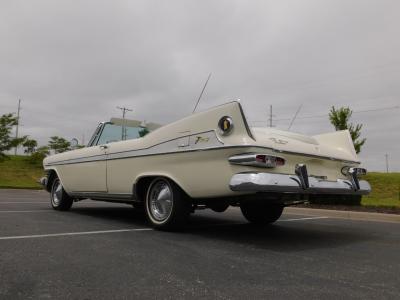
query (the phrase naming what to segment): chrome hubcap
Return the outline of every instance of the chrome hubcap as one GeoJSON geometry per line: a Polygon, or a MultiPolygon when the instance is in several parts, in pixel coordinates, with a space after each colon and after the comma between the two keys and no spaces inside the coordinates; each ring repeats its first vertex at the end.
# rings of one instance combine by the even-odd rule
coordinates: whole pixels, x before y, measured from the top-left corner
{"type": "Polygon", "coordinates": [[[149,209],[152,216],[155,220],[161,222],[166,220],[170,216],[172,209],[173,203],[172,196],[172,192],[170,186],[166,182],[162,181],[157,181],[151,188],[149,195],[149,209]]]}
{"type": "Polygon", "coordinates": [[[59,180],[57,180],[54,185],[53,188],[52,199],[54,206],[58,206],[60,203],[62,195],[62,186],[59,180]]]}

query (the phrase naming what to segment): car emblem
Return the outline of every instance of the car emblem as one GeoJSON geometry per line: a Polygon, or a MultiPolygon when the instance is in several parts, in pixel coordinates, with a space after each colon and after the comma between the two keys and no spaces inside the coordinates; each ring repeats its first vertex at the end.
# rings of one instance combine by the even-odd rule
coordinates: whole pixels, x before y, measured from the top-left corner
{"type": "Polygon", "coordinates": [[[218,126],[222,134],[225,135],[229,134],[232,131],[233,127],[233,122],[231,117],[225,116],[221,118],[218,123],[218,126]]]}
{"type": "Polygon", "coordinates": [[[207,137],[197,136],[195,142],[195,144],[204,142],[208,142],[209,140],[209,138],[207,137]]]}
{"type": "Polygon", "coordinates": [[[269,139],[278,144],[287,144],[288,142],[288,141],[275,138],[271,138],[269,139]]]}

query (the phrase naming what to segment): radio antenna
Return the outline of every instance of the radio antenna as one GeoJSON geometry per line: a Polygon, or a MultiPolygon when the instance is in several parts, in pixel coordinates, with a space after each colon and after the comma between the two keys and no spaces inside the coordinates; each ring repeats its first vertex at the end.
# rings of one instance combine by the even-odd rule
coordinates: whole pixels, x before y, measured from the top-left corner
{"type": "Polygon", "coordinates": [[[289,126],[287,130],[291,130],[290,129],[292,126],[294,122],[298,115],[298,114],[300,111],[303,105],[302,103],[297,110],[294,116],[291,121],[289,126]]]}
{"type": "Polygon", "coordinates": [[[205,83],[201,92],[194,108],[192,114],[195,112],[200,101],[204,91],[206,87],[211,76],[211,73],[210,73],[205,83]]]}

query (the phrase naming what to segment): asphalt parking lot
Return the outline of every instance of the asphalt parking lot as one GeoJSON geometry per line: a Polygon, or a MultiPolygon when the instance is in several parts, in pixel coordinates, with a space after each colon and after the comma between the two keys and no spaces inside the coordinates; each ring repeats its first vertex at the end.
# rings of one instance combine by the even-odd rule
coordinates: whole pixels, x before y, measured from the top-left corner
{"type": "Polygon", "coordinates": [[[285,214],[275,225],[259,228],[247,224],[237,209],[231,209],[222,214],[206,211],[200,211],[193,214],[187,231],[179,233],[153,231],[140,214],[128,205],[88,201],[76,202],[70,212],[58,212],[50,208],[47,192],[42,191],[0,190],[0,299],[50,299],[186,299],[190,298],[219,299],[258,299],[319,298],[400,299],[400,223],[356,221],[320,216],[285,214]]]}

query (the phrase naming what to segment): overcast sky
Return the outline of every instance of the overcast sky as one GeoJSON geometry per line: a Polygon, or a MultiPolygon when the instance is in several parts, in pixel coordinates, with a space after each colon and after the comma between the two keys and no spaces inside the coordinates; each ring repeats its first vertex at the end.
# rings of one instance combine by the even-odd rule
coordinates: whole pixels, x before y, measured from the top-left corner
{"type": "Polygon", "coordinates": [[[127,114],[129,118],[168,123],[190,114],[209,72],[212,76],[198,110],[240,98],[251,125],[266,126],[269,105],[273,105],[276,128],[287,129],[291,119],[301,104],[302,108],[291,130],[309,135],[334,131],[326,116],[311,118],[306,117],[327,114],[331,106],[350,106],[355,112],[379,109],[384,110],[354,113],[352,122],[364,124],[362,135],[368,139],[360,154],[365,166],[371,170],[384,171],[385,152],[389,154],[390,170],[400,171],[400,109],[395,107],[400,105],[400,1],[345,0],[205,1],[132,1],[57,1],[34,1],[0,0],[0,114],[16,111],[18,98],[22,99],[21,134],[29,135],[45,145],[51,135],[88,140],[98,122],[121,116],[115,106],[127,106],[135,111],[127,114]]]}

